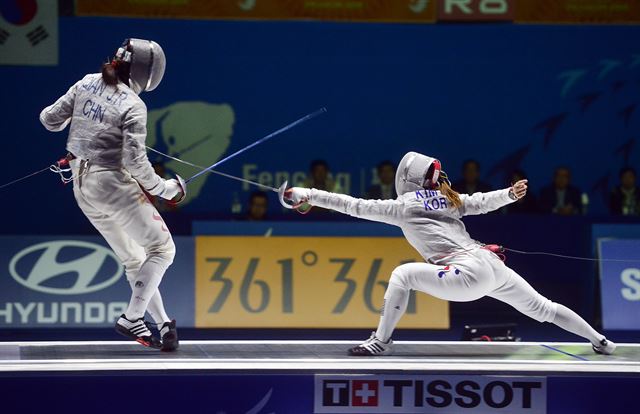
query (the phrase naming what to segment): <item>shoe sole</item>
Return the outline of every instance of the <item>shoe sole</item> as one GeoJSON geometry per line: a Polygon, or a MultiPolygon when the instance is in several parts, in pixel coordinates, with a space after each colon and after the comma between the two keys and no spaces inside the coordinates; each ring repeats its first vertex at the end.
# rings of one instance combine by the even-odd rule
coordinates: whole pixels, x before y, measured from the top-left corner
{"type": "Polygon", "coordinates": [[[355,352],[351,349],[348,350],[348,354],[349,356],[360,357],[370,357],[387,356],[392,355],[393,351],[394,350],[386,350],[382,352],[374,354],[368,353],[370,354],[357,353],[355,352]]]}
{"type": "Polygon", "coordinates": [[[131,339],[144,346],[152,348],[158,349],[161,347],[156,347],[152,345],[152,343],[141,338],[133,334],[127,329],[118,324],[117,323],[115,329],[117,333],[129,339],[131,339]]]}
{"type": "Polygon", "coordinates": [[[165,337],[163,337],[161,350],[164,352],[172,352],[176,351],[179,347],[179,341],[176,335],[170,332],[165,335],[165,337]]]}
{"type": "Polygon", "coordinates": [[[616,344],[612,344],[612,345],[608,351],[606,352],[603,351],[603,350],[592,345],[592,348],[595,353],[601,355],[612,355],[617,347],[617,345],[616,344]]]}

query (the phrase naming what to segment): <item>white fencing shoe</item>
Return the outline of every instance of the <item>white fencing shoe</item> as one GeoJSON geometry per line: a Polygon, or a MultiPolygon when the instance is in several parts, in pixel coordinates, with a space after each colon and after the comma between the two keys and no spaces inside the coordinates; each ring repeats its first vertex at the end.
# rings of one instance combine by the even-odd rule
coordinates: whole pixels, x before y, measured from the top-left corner
{"type": "Polygon", "coordinates": [[[609,355],[613,354],[616,348],[616,344],[614,342],[610,341],[605,338],[600,341],[599,345],[594,345],[592,344],[593,351],[598,354],[609,355]]]}
{"type": "Polygon", "coordinates": [[[161,343],[159,339],[153,336],[143,318],[132,321],[128,320],[123,313],[116,323],[115,330],[120,334],[136,341],[144,346],[159,349],[161,348],[161,343]]]}
{"type": "Polygon", "coordinates": [[[391,355],[393,351],[393,341],[390,339],[386,342],[381,341],[375,336],[376,332],[372,332],[372,334],[370,338],[362,344],[348,350],[348,354],[351,356],[376,356],[391,355]]]}

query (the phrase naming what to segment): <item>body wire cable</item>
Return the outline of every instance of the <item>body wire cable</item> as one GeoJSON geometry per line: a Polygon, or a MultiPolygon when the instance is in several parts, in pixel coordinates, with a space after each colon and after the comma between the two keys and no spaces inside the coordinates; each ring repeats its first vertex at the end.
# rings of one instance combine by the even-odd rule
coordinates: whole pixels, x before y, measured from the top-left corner
{"type": "Polygon", "coordinates": [[[548,252],[536,251],[531,252],[525,251],[504,247],[502,247],[503,250],[509,252],[526,255],[542,255],[555,257],[567,259],[588,261],[597,262],[633,262],[640,263],[640,259],[617,259],[595,258],[576,256],[560,254],[548,252]]]}

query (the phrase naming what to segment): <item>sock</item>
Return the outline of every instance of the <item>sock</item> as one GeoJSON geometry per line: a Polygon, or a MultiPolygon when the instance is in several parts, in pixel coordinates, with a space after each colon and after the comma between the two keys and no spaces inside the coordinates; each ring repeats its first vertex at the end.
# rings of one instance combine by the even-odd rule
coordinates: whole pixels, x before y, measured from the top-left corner
{"type": "Polygon", "coordinates": [[[151,299],[147,308],[147,311],[158,326],[158,328],[165,322],[170,322],[170,319],[167,314],[164,307],[162,297],[158,288],[156,292],[151,299]]]}
{"type": "Polygon", "coordinates": [[[557,311],[553,323],[567,331],[571,332],[588,340],[595,345],[599,345],[600,341],[605,338],[604,336],[592,328],[586,321],[573,311],[565,306],[557,303],[557,311]]]}
{"type": "Polygon", "coordinates": [[[397,285],[390,283],[387,288],[384,298],[384,302],[378,327],[376,333],[376,337],[383,342],[387,342],[391,336],[396,326],[406,310],[410,294],[410,291],[397,285]]]}
{"type": "Polygon", "coordinates": [[[129,305],[125,313],[127,319],[132,320],[143,318],[146,311],[153,297],[156,293],[167,266],[156,262],[153,257],[147,259],[140,269],[135,279],[130,282],[132,286],[132,294],[129,305]]]}

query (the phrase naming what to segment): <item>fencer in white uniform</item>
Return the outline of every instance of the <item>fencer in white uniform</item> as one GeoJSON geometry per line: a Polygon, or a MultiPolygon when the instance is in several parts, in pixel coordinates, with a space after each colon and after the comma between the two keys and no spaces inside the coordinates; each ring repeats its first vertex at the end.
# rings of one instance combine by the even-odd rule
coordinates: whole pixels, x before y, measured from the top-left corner
{"type": "Polygon", "coordinates": [[[179,346],[175,322],[167,316],[158,287],[165,272],[174,259],[175,247],[172,237],[161,216],[145,195],[143,189],[152,195],[169,199],[184,196],[184,189],[177,179],[165,180],[156,174],[148,160],[145,147],[147,116],[147,109],[139,94],[156,88],[164,75],[166,62],[163,50],[156,42],[139,39],[126,39],[111,61],[103,65],[102,73],[89,74],[75,84],[53,104],[45,108],[40,115],[41,122],[49,131],[61,131],[70,123],[67,147],[74,179],[73,190],[78,205],[95,228],[99,231],[122,262],[133,293],[128,308],[116,323],[116,331],[145,345],[169,351],[175,350],[179,346]],[[153,335],[143,319],[147,310],[158,326],[160,340],[153,335]]]}
{"type": "Polygon", "coordinates": [[[551,322],[590,341],[596,353],[610,354],[615,350],[615,344],[596,331],[575,312],[542,296],[496,255],[471,238],[461,220],[462,216],[488,213],[525,196],[527,187],[525,179],[506,189],[470,195],[459,194],[452,190],[438,160],[415,152],[405,154],[398,167],[395,181],[398,197],[394,200],[364,200],[314,189],[294,188],[288,191],[287,196],[294,205],[308,204],[333,210],[356,217],[395,225],[401,228],[407,240],[427,262],[403,264],[392,272],[386,292],[378,328],[366,342],[348,351],[352,356],[390,355],[393,351],[392,333],[407,307],[410,290],[417,290],[445,300],[466,302],[489,296],[505,302],[530,317],[541,322],[551,322]]]}

